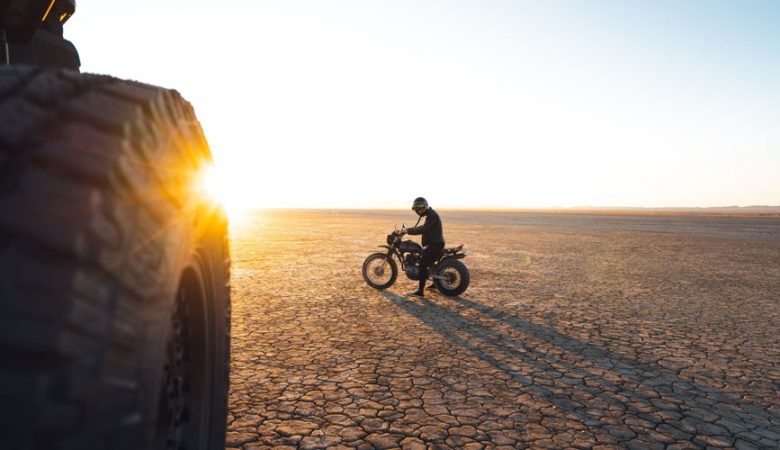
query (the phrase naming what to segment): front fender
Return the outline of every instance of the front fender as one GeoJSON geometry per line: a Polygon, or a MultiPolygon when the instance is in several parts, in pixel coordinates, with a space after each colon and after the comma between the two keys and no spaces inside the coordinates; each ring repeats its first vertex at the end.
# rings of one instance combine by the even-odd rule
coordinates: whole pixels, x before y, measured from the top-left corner
{"type": "Polygon", "coordinates": [[[388,249],[386,250],[391,250],[391,247],[387,245],[381,245],[377,247],[388,249]]]}

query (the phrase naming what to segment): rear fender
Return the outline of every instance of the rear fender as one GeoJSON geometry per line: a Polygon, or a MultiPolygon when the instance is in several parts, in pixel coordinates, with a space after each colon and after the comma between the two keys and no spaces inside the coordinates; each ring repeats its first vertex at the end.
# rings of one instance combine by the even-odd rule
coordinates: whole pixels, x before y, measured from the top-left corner
{"type": "Polygon", "coordinates": [[[466,255],[461,253],[457,253],[455,254],[449,255],[443,258],[438,261],[437,265],[449,259],[460,259],[465,258],[466,255]]]}

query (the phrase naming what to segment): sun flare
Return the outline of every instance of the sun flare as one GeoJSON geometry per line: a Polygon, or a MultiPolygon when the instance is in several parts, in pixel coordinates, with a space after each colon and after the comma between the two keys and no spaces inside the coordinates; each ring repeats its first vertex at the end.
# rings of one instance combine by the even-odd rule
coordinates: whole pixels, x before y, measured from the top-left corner
{"type": "Polygon", "coordinates": [[[212,165],[203,169],[199,182],[199,187],[208,199],[223,206],[226,212],[231,219],[235,219],[248,210],[252,208],[251,197],[245,188],[240,185],[238,180],[227,172],[221,169],[217,166],[212,165]]]}

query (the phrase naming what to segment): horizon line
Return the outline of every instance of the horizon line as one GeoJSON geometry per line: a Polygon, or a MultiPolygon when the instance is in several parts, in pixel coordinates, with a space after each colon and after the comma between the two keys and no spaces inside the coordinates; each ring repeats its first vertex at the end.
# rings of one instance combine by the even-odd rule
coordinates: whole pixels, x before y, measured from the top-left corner
{"type": "MultiPolygon", "coordinates": [[[[561,212],[565,211],[574,212],[580,211],[623,212],[652,212],[656,211],[663,212],[710,211],[714,212],[739,211],[745,212],[753,210],[759,210],[763,212],[780,212],[780,205],[755,205],[739,206],[733,205],[731,206],[683,206],[661,207],[626,206],[563,206],[541,207],[443,207],[434,208],[442,211],[487,212],[561,212]]],[[[406,211],[410,208],[402,207],[374,207],[316,206],[272,207],[264,207],[259,206],[244,208],[248,211],[259,210],[328,210],[351,211],[406,211]]]]}

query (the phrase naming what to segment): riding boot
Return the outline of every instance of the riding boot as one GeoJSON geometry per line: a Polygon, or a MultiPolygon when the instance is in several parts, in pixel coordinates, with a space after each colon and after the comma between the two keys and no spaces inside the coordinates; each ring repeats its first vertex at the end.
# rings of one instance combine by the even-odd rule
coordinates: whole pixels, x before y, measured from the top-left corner
{"type": "Polygon", "coordinates": [[[424,297],[424,293],[425,283],[427,279],[428,272],[427,267],[422,266],[419,272],[420,279],[419,277],[418,287],[417,291],[407,294],[410,295],[420,297],[424,297]]]}

